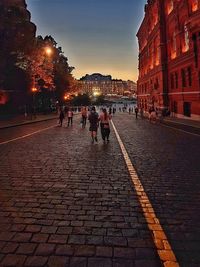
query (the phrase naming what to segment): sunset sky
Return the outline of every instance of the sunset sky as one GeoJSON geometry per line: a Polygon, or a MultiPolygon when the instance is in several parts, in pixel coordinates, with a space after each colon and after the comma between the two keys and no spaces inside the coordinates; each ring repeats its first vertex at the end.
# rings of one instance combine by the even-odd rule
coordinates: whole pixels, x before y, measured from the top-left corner
{"type": "Polygon", "coordinates": [[[97,72],[108,75],[109,73],[114,78],[137,81],[138,55],[138,48],[136,34],[139,26],[143,18],[144,12],[144,6],[147,0],[55,0],[26,0],[28,8],[32,16],[32,20],[37,26],[37,35],[52,35],[54,38],[63,49],[64,53],[68,57],[70,65],[75,67],[74,75],[77,79],[83,76],[87,73],[90,74],[97,72]]]}

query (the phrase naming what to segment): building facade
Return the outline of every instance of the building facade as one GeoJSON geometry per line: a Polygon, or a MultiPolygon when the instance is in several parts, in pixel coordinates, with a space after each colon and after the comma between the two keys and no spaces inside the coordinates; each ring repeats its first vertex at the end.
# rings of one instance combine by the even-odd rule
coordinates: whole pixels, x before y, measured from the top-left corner
{"type": "Polygon", "coordinates": [[[27,9],[27,6],[25,0],[1,0],[0,3],[0,111],[4,108],[7,103],[12,107],[21,103],[23,98],[25,98],[25,91],[21,89],[25,83],[26,86],[26,78],[24,83],[22,83],[24,75],[18,76],[23,72],[19,70],[21,66],[17,66],[16,62],[18,58],[23,58],[24,54],[32,50],[32,45],[35,40],[36,29],[36,25],[31,22],[31,17],[30,13],[27,9]],[[7,74],[7,69],[12,69],[12,80],[11,78],[11,74],[7,74]]]}
{"type": "Polygon", "coordinates": [[[140,106],[147,110],[152,106],[159,108],[169,107],[172,115],[182,118],[188,118],[200,120],[200,0],[148,0],[145,6],[145,16],[137,34],[139,45],[139,76],[137,86],[138,102],[140,106]]]}
{"type": "Polygon", "coordinates": [[[110,94],[123,95],[131,96],[135,94],[137,89],[136,83],[132,81],[124,81],[120,79],[114,79],[109,75],[103,75],[99,73],[94,73],[96,74],[88,75],[88,74],[80,79],[79,84],[79,89],[80,93],[86,93],[90,95],[97,91],[101,94],[106,95],[110,94]]]}

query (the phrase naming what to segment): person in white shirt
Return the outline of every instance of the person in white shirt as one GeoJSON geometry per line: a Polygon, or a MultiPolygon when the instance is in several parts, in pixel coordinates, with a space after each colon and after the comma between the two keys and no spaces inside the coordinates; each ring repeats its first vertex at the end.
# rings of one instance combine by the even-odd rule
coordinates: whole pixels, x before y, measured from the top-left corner
{"type": "Polygon", "coordinates": [[[70,109],[72,108],[70,108],[67,113],[68,123],[68,127],[69,127],[70,123],[72,127],[73,121],[73,111],[70,109]]]}

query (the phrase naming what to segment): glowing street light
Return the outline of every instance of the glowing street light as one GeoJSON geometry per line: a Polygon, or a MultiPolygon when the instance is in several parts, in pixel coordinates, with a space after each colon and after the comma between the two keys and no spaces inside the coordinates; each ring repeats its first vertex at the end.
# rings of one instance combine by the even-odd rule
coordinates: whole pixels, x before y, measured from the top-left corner
{"type": "Polygon", "coordinates": [[[52,49],[50,47],[46,47],[45,49],[45,53],[49,56],[51,56],[52,53],[52,49]]]}
{"type": "Polygon", "coordinates": [[[34,88],[31,88],[32,93],[33,93],[37,92],[37,88],[33,87],[34,88]]]}
{"type": "Polygon", "coordinates": [[[31,116],[35,115],[34,116],[36,119],[36,114],[35,99],[35,95],[38,90],[36,87],[33,87],[31,88],[32,94],[33,99],[32,97],[33,107],[33,113],[32,112],[31,116]]]}

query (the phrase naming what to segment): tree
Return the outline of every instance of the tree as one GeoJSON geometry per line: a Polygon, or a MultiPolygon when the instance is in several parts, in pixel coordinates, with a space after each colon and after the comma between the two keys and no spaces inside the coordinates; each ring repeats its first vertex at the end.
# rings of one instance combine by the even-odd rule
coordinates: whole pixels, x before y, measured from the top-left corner
{"type": "Polygon", "coordinates": [[[89,106],[91,104],[91,100],[88,94],[79,94],[78,96],[74,96],[74,97],[71,102],[73,104],[71,105],[78,106],[89,106]]]}

